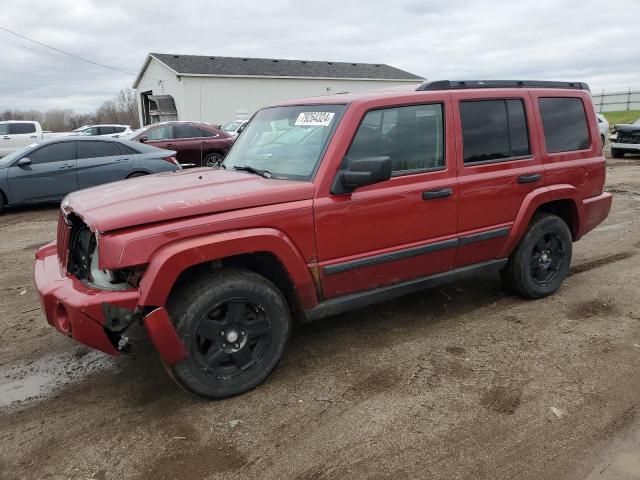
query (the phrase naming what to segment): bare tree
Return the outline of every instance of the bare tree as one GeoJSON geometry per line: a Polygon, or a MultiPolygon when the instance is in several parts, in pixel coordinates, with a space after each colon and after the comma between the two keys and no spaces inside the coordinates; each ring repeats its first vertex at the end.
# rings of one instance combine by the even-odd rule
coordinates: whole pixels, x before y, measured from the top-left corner
{"type": "Polygon", "coordinates": [[[77,113],[70,109],[57,108],[42,112],[35,110],[6,110],[0,113],[0,120],[30,120],[40,122],[44,130],[59,132],[73,130],[82,126],[97,123],[114,123],[130,125],[134,128],[139,128],[137,101],[133,90],[125,87],[113,98],[104,102],[98,108],[95,113],[77,113]]]}

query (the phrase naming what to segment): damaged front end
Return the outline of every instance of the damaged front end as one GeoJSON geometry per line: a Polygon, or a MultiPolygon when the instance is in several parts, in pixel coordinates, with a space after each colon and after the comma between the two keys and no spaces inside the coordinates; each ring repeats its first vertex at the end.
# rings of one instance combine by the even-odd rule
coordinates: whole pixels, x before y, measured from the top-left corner
{"type": "Polygon", "coordinates": [[[128,333],[135,324],[144,324],[149,335],[165,363],[175,363],[185,358],[186,352],[164,308],[142,306],[138,305],[139,297],[138,285],[145,269],[145,265],[113,270],[100,268],[99,253],[99,233],[94,231],[77,215],[71,212],[61,212],[59,223],[57,244],[50,244],[40,249],[36,255],[35,279],[48,322],[60,332],[84,344],[113,355],[132,350],[128,333]]]}

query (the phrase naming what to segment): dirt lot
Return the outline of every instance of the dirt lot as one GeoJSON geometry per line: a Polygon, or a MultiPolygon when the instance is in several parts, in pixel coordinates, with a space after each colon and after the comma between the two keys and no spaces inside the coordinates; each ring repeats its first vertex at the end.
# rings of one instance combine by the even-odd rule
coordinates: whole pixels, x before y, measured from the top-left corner
{"type": "Polygon", "coordinates": [[[615,194],[613,211],[607,222],[575,245],[572,273],[558,294],[540,301],[525,301],[504,293],[496,277],[471,280],[409,296],[297,329],[284,360],[265,384],[245,395],[222,401],[202,401],[178,389],[169,379],[152,349],[144,343],[137,354],[117,359],[82,348],[47,326],[31,281],[34,250],[55,235],[56,208],[9,211],[0,220],[0,479],[53,479],[314,479],[337,478],[523,479],[640,478],[640,158],[609,162],[607,189],[615,194]]]}

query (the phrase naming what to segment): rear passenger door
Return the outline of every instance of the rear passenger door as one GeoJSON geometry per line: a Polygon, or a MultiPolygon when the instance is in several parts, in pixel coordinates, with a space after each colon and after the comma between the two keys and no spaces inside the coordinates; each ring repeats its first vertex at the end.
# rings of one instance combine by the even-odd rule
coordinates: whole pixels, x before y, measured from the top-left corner
{"type": "Polygon", "coordinates": [[[534,110],[528,93],[518,91],[512,95],[496,97],[489,92],[453,92],[453,96],[456,114],[458,179],[460,192],[458,209],[459,244],[455,262],[456,267],[477,263],[496,258],[507,240],[511,228],[524,199],[531,191],[545,186],[545,174],[540,158],[538,142],[529,132],[529,126],[534,124],[534,110]]]}
{"type": "Polygon", "coordinates": [[[320,197],[314,203],[317,249],[323,293],[326,299],[391,284],[452,269],[456,249],[457,211],[457,189],[452,142],[446,142],[445,132],[454,130],[451,114],[444,99],[425,104],[374,109],[365,112],[344,158],[344,162],[367,157],[390,156],[393,166],[393,175],[390,180],[361,188],[349,194],[320,197]]]}
{"type": "Polygon", "coordinates": [[[182,164],[191,164],[194,166],[202,166],[202,131],[194,125],[188,124],[182,124],[178,123],[173,126],[174,140],[173,145],[169,144],[168,149],[176,149],[178,152],[177,160],[182,164]]]}
{"type": "Polygon", "coordinates": [[[132,162],[131,157],[133,151],[122,145],[116,142],[97,140],[86,140],[84,141],[78,141],[77,154],[77,170],[78,188],[85,188],[114,181],[120,180],[124,178],[132,162]]]}

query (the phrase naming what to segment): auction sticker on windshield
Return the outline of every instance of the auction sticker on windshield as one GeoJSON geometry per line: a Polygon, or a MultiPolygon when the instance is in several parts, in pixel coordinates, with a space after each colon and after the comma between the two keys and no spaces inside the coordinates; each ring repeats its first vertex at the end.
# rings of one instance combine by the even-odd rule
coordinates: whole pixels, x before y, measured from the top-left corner
{"type": "Polygon", "coordinates": [[[331,122],[334,116],[334,112],[303,112],[299,114],[295,123],[296,126],[328,126],[331,122]]]}

